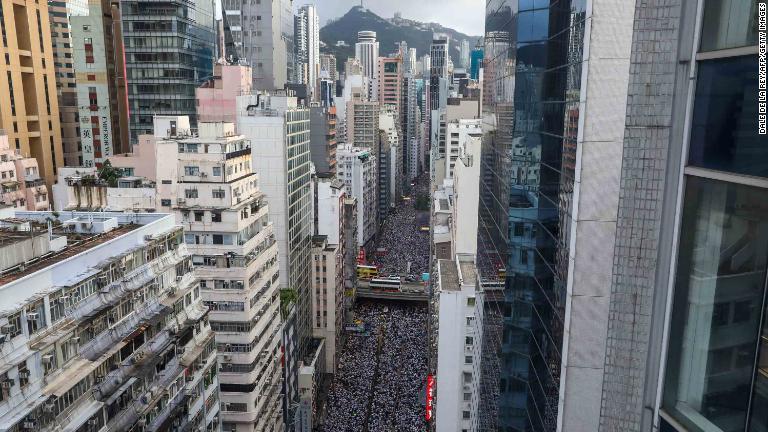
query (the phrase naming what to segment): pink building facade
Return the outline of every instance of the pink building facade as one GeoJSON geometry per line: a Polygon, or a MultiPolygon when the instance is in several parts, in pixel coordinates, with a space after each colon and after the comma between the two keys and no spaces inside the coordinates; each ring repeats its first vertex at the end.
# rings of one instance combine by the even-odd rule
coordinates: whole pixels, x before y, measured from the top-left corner
{"type": "Polygon", "coordinates": [[[17,150],[11,148],[7,135],[1,134],[0,139],[0,203],[20,209],[31,210],[49,210],[49,194],[44,181],[40,176],[38,164],[36,158],[25,157],[17,153],[17,150]]]}
{"type": "Polygon", "coordinates": [[[236,98],[240,95],[250,94],[252,90],[252,74],[250,66],[217,64],[214,68],[214,77],[195,90],[196,94],[198,121],[203,122],[229,122],[236,123],[237,119],[236,106],[236,98]]]}

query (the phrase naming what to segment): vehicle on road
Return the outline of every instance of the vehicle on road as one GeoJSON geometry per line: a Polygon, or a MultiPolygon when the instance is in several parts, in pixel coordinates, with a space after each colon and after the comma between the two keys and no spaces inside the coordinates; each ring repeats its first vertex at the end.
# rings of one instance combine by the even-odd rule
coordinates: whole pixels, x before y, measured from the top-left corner
{"type": "Polygon", "coordinates": [[[370,280],[369,284],[369,288],[376,291],[395,292],[401,292],[402,283],[400,277],[388,277],[384,278],[374,278],[370,280]]]}
{"type": "Polygon", "coordinates": [[[376,266],[364,265],[357,265],[357,275],[358,279],[362,279],[367,280],[378,277],[379,275],[378,269],[376,266]]]}

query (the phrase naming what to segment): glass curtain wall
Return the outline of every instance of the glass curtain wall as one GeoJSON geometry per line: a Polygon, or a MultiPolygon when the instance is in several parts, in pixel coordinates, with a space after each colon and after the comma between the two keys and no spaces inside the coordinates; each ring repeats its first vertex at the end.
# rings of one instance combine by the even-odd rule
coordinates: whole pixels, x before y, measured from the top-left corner
{"type": "Polygon", "coordinates": [[[551,431],[556,427],[567,272],[567,237],[572,202],[585,12],[585,1],[527,0],[491,0],[487,2],[484,56],[484,101],[483,124],[484,133],[481,171],[478,261],[484,281],[501,280],[504,285],[502,297],[486,304],[484,327],[480,430],[519,431],[551,431]]]}
{"type": "Polygon", "coordinates": [[[757,135],[757,54],[749,48],[755,46],[757,38],[757,3],[738,0],[702,0],[704,4],[700,45],[697,56],[697,69],[687,166],[685,170],[682,218],[670,328],[662,407],[662,430],[711,432],[768,431],[768,336],[766,324],[766,272],[768,268],[768,154],[766,139],[757,135]]]}

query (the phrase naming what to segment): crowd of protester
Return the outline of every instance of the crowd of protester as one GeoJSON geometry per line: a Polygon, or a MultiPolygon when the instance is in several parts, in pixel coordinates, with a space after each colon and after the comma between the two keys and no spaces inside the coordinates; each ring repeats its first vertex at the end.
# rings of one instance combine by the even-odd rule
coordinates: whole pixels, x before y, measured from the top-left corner
{"type": "Polygon", "coordinates": [[[427,371],[427,318],[425,306],[364,302],[355,307],[355,319],[363,323],[367,331],[359,333],[348,333],[339,360],[339,365],[332,384],[326,407],[326,415],[320,432],[380,432],[393,431],[404,432],[424,430],[424,396],[427,371]]]}
{"type": "Polygon", "coordinates": [[[417,179],[412,188],[409,197],[401,202],[384,220],[379,230],[375,249],[382,249],[384,254],[374,254],[369,260],[372,265],[380,266],[379,271],[381,275],[388,275],[409,276],[418,280],[422,274],[429,271],[430,240],[428,231],[422,231],[416,218],[415,197],[428,195],[428,176],[424,175],[417,179]],[[410,261],[410,268],[407,266],[410,261]]]}

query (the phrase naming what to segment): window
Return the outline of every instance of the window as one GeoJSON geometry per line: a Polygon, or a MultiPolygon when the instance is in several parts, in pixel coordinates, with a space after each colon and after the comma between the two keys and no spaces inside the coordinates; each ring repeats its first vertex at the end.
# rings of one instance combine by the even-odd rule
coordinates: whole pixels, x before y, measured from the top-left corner
{"type": "Polygon", "coordinates": [[[225,191],[222,189],[214,189],[213,191],[212,189],[212,194],[213,198],[225,198],[225,191]]]}
{"type": "Polygon", "coordinates": [[[711,51],[753,45],[757,43],[757,2],[738,0],[706,0],[703,14],[700,51],[711,51]]]}
{"type": "Polygon", "coordinates": [[[30,374],[26,361],[18,365],[18,374],[19,384],[20,388],[24,388],[29,384],[30,380],[30,374]]]}
{"type": "Polygon", "coordinates": [[[196,189],[185,189],[185,197],[188,198],[198,198],[198,190],[196,189]]]}
{"type": "Polygon", "coordinates": [[[185,166],[184,171],[186,176],[198,176],[200,171],[198,166],[185,166]]]}
{"type": "Polygon", "coordinates": [[[689,164],[717,170],[757,176],[768,177],[768,148],[758,135],[757,115],[758,109],[756,96],[758,89],[757,69],[758,65],[757,55],[747,55],[699,62],[699,71],[697,80],[691,129],[689,164]]]}
{"type": "Polygon", "coordinates": [[[204,213],[205,212],[199,211],[195,211],[194,213],[194,217],[195,221],[199,222],[203,221],[204,213]]]}
{"type": "Polygon", "coordinates": [[[470,419],[470,411],[463,411],[462,414],[463,419],[470,419]]]}
{"type": "Polygon", "coordinates": [[[468,297],[467,300],[467,306],[474,306],[475,304],[475,297],[468,297]]]}
{"type": "Polygon", "coordinates": [[[221,176],[221,167],[219,166],[214,166],[212,172],[213,170],[213,176],[221,176]]]}
{"type": "Polygon", "coordinates": [[[472,373],[468,372],[463,372],[463,381],[466,385],[466,383],[470,383],[472,380],[472,373]]]}
{"type": "Polygon", "coordinates": [[[691,430],[733,431],[733,425],[740,425],[738,431],[761,415],[760,410],[753,410],[753,419],[747,420],[748,407],[761,399],[756,392],[768,384],[764,374],[754,374],[757,382],[752,384],[755,362],[764,367],[766,355],[757,356],[756,348],[762,339],[760,321],[768,263],[768,208],[757,203],[768,203],[768,190],[696,177],[687,177],[682,225],[690,228],[681,233],[670,327],[669,348],[663,406],[666,411],[691,430]]]}
{"type": "Polygon", "coordinates": [[[170,180],[162,180],[161,183],[164,184],[172,184],[172,181],[170,180]]]}
{"type": "Polygon", "coordinates": [[[473,357],[471,356],[465,356],[465,363],[467,364],[471,364],[473,361],[473,357]]]}
{"type": "Polygon", "coordinates": [[[224,243],[223,239],[223,235],[219,234],[213,234],[212,236],[213,240],[213,244],[218,245],[220,245],[224,243]]]}
{"type": "Polygon", "coordinates": [[[169,199],[161,199],[161,206],[168,207],[172,206],[171,205],[171,200],[169,199]]]}
{"type": "Polygon", "coordinates": [[[222,218],[221,217],[221,212],[212,212],[211,215],[211,221],[214,222],[221,222],[222,218]]]}
{"type": "Polygon", "coordinates": [[[473,345],[473,337],[469,336],[468,336],[466,337],[465,338],[465,344],[468,345],[473,345]]]}
{"type": "Polygon", "coordinates": [[[471,393],[466,392],[464,393],[463,394],[463,400],[466,401],[470,401],[471,399],[471,393]]]}

